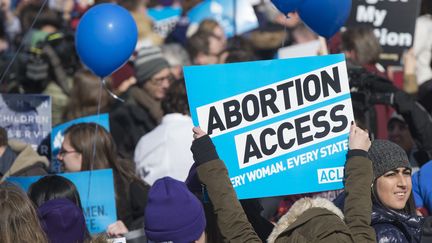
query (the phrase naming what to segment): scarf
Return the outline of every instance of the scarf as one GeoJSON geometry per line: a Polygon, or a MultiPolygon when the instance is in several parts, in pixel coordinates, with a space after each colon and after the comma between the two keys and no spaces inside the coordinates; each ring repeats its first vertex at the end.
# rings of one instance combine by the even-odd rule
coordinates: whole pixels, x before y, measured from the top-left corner
{"type": "Polygon", "coordinates": [[[164,114],[164,113],[162,109],[161,102],[156,100],[149,95],[146,91],[141,88],[138,87],[138,86],[134,86],[130,88],[130,94],[134,101],[137,103],[141,106],[147,109],[152,117],[156,120],[159,125],[164,114]]]}

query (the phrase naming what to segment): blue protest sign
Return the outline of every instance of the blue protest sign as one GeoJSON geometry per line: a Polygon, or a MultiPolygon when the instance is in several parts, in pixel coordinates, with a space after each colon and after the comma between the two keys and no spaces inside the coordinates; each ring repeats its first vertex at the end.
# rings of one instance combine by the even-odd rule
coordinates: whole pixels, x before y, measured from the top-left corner
{"type": "Polygon", "coordinates": [[[0,126],[7,130],[9,139],[16,139],[31,145],[37,151],[42,155],[48,156],[50,155],[49,144],[49,135],[51,131],[51,98],[45,95],[29,94],[1,94],[0,99],[0,126]]]}
{"type": "Polygon", "coordinates": [[[220,156],[226,163],[232,183],[240,199],[264,197],[341,189],[345,159],[348,146],[348,133],[353,116],[347,71],[344,54],[323,56],[205,66],[192,66],[184,68],[188,96],[191,114],[194,124],[198,125],[211,136],[220,156]]]}
{"type": "Polygon", "coordinates": [[[173,29],[179,20],[182,11],[181,7],[177,7],[171,6],[169,7],[165,7],[149,8],[147,11],[149,17],[153,20],[154,24],[154,28],[153,26],[154,31],[163,37],[166,37],[173,29]]]}
{"type": "Polygon", "coordinates": [[[195,25],[199,25],[200,22],[205,19],[213,19],[219,22],[219,23],[223,28],[227,37],[231,37],[237,34],[242,34],[258,27],[258,20],[253,8],[249,0],[205,0],[190,10],[187,15],[190,21],[191,26],[195,25]],[[234,3],[236,3],[236,13],[234,13],[234,3]]]}
{"type": "MultiPolygon", "coordinates": [[[[70,173],[57,174],[72,181],[78,189],[88,229],[93,234],[103,232],[105,231],[108,225],[114,223],[117,219],[116,213],[115,196],[112,169],[104,169],[102,170],[98,170],[70,173]]],[[[6,180],[16,184],[17,184],[27,192],[31,184],[38,180],[43,176],[33,176],[31,177],[10,177],[6,180]]]]}
{"type": "Polygon", "coordinates": [[[92,122],[100,125],[110,132],[109,123],[109,116],[106,112],[105,114],[95,115],[80,118],[61,124],[57,126],[52,129],[51,138],[51,153],[52,155],[51,170],[56,173],[61,173],[61,163],[57,160],[57,156],[61,148],[64,137],[64,132],[71,126],[78,123],[88,123],[92,122]]]}

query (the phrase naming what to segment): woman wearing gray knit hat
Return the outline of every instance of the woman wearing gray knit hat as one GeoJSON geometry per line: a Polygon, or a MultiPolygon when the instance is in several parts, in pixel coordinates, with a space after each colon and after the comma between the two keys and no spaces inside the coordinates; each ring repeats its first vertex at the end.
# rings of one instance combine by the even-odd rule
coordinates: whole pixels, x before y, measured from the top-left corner
{"type": "Polygon", "coordinates": [[[161,103],[165,97],[169,87],[174,80],[167,61],[163,56],[159,47],[145,47],[137,51],[137,55],[134,61],[134,70],[137,83],[129,88],[129,89],[124,95],[125,101],[112,110],[110,114],[110,131],[117,146],[119,155],[124,158],[132,160],[134,156],[134,150],[140,138],[147,133],[153,130],[161,121],[164,114],[161,103]]]}
{"type": "Polygon", "coordinates": [[[374,228],[376,232],[377,242],[421,242],[422,229],[424,218],[416,215],[415,206],[412,194],[411,169],[408,158],[404,150],[396,144],[386,140],[375,140],[368,152],[368,157],[373,163],[374,181],[372,185],[372,199],[373,203],[372,222],[371,224],[374,228]]]}

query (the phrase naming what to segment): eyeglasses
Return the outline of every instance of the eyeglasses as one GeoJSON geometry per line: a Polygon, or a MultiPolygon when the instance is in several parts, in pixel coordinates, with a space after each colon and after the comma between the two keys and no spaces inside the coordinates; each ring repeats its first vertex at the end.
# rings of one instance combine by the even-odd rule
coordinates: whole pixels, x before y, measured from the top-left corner
{"type": "Polygon", "coordinates": [[[58,155],[62,157],[63,157],[67,154],[72,153],[78,153],[78,151],[72,150],[73,151],[68,151],[62,147],[59,151],[58,155]]]}
{"type": "Polygon", "coordinates": [[[219,35],[212,33],[211,32],[210,36],[218,40],[219,41],[224,41],[226,39],[225,36],[219,35]]]}
{"type": "Polygon", "coordinates": [[[170,75],[162,77],[155,78],[151,78],[150,81],[152,84],[157,85],[161,85],[165,79],[166,80],[170,83],[168,84],[170,84],[174,82],[174,80],[175,80],[173,75],[171,73],[170,75]]]}

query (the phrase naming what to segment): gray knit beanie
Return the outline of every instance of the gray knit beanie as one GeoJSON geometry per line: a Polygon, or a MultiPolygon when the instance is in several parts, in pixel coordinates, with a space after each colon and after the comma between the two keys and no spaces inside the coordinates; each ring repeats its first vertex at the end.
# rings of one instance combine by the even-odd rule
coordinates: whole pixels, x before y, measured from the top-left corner
{"type": "Polygon", "coordinates": [[[378,178],[384,174],[389,171],[400,167],[411,168],[406,152],[398,145],[392,142],[385,140],[376,139],[373,142],[368,152],[368,157],[373,163],[374,179],[378,178]]]}
{"type": "Polygon", "coordinates": [[[145,47],[138,50],[136,58],[134,62],[134,66],[136,75],[137,83],[140,85],[144,84],[147,81],[154,75],[160,71],[165,68],[169,68],[169,65],[167,61],[163,56],[160,47],[145,47]]]}

